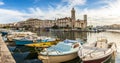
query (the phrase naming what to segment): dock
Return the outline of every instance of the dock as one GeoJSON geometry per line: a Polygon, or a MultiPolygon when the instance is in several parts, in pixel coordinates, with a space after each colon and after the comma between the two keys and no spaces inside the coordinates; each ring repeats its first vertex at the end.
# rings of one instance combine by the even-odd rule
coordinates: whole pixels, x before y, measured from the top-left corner
{"type": "Polygon", "coordinates": [[[0,63],[16,63],[16,62],[13,57],[7,46],[2,38],[1,33],[0,35],[0,63]]]}

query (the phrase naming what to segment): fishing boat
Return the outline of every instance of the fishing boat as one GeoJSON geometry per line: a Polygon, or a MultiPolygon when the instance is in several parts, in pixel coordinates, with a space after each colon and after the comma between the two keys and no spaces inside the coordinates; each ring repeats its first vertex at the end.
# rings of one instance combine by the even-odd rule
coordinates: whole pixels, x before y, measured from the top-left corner
{"type": "Polygon", "coordinates": [[[1,31],[3,37],[4,36],[8,34],[8,32],[2,31],[1,31]]]}
{"type": "Polygon", "coordinates": [[[45,37],[40,36],[42,37],[34,36],[30,36],[32,35],[22,38],[15,38],[13,39],[16,45],[20,45],[31,44],[35,43],[44,42],[56,41],[56,38],[47,37],[43,36],[45,37]]]}
{"type": "Polygon", "coordinates": [[[12,32],[12,30],[2,29],[0,29],[0,34],[1,32],[2,36],[4,36],[12,32]]]}
{"type": "Polygon", "coordinates": [[[21,38],[25,37],[29,35],[38,35],[36,33],[28,32],[13,32],[7,35],[7,41],[13,41],[14,38],[21,38]]]}
{"type": "Polygon", "coordinates": [[[77,53],[79,49],[81,46],[80,42],[79,42],[75,40],[70,40],[66,39],[66,40],[60,42],[56,45],[52,46],[48,48],[43,49],[43,51],[39,52],[38,55],[38,59],[42,60],[43,63],[58,63],[68,61],[73,59],[77,57],[78,56],[77,53]]]}
{"type": "Polygon", "coordinates": [[[35,47],[44,48],[49,47],[53,45],[55,45],[61,40],[57,39],[55,40],[54,40],[46,42],[40,42],[29,44],[25,44],[25,46],[31,47],[35,47]]]}
{"type": "Polygon", "coordinates": [[[82,61],[82,63],[103,63],[109,59],[114,53],[115,55],[116,48],[115,43],[111,42],[113,43],[108,43],[107,39],[103,39],[96,41],[96,42],[89,45],[87,44],[81,45],[83,46],[79,49],[78,54],[78,55],[82,61]]]}

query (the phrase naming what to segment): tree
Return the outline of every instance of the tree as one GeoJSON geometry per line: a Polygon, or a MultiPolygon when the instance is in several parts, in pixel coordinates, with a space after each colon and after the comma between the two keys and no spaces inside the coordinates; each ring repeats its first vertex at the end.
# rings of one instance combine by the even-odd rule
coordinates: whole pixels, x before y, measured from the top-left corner
{"type": "Polygon", "coordinates": [[[59,25],[58,27],[56,24],[51,28],[54,29],[59,29],[59,25]]]}

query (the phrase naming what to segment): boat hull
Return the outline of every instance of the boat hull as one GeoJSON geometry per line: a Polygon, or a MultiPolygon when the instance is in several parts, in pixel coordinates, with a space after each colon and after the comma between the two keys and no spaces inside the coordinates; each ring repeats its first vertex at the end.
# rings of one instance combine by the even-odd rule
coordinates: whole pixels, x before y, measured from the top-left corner
{"type": "MultiPolygon", "coordinates": [[[[42,40],[38,40],[40,39],[33,41],[35,40],[23,40],[16,39],[12,40],[17,44],[15,45],[23,45],[35,43],[43,42],[47,42],[49,41],[42,40]]],[[[53,43],[57,44],[55,43],[58,42],[58,41],[55,42],[51,42],[51,44],[55,44],[53,43]]]]}
{"type": "MultiPolygon", "coordinates": [[[[90,58],[88,57],[89,58],[85,57],[81,58],[83,63],[104,63],[112,57],[116,52],[116,50],[115,43],[109,43],[108,45],[109,49],[105,51],[103,51],[104,53],[104,55],[100,54],[102,56],[96,55],[95,55],[90,58]],[[87,58],[87,59],[86,60],[86,58],[87,58]]],[[[80,54],[78,52],[78,54],[80,58],[80,54]]],[[[94,51],[93,54],[95,54],[94,51]]],[[[100,51],[99,50],[99,52],[100,52],[100,51]]],[[[91,52],[91,54],[92,54],[92,53],[91,52]]]]}
{"type": "Polygon", "coordinates": [[[73,59],[77,57],[78,56],[77,53],[76,51],[76,53],[72,53],[63,55],[54,55],[48,56],[40,55],[39,54],[38,59],[42,60],[43,63],[58,63],[68,61],[73,59]],[[42,59],[45,58],[47,59],[42,59]]]}
{"type": "Polygon", "coordinates": [[[11,38],[7,38],[7,41],[11,41],[12,43],[13,39],[11,38]]]}
{"type": "Polygon", "coordinates": [[[15,44],[17,45],[21,45],[30,44],[34,42],[31,40],[14,40],[15,44]]]}
{"type": "Polygon", "coordinates": [[[109,55],[105,57],[93,60],[84,61],[84,60],[81,62],[86,63],[104,63],[105,62],[111,58],[112,54],[110,55],[109,55]]]}
{"type": "Polygon", "coordinates": [[[25,46],[32,47],[39,47],[44,48],[45,47],[49,47],[53,45],[55,45],[60,41],[49,41],[51,42],[47,41],[49,42],[42,42],[29,44],[25,44],[25,46]]]}

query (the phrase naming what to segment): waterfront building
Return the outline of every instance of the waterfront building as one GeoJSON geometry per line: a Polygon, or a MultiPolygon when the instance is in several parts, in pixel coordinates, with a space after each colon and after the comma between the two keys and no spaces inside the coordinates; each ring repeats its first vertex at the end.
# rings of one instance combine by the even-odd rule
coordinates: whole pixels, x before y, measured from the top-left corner
{"type": "Polygon", "coordinates": [[[58,21],[54,22],[60,27],[69,27],[74,28],[83,29],[87,27],[87,15],[84,15],[84,20],[77,19],[76,21],[75,9],[73,8],[72,7],[71,13],[71,17],[60,18],[56,20],[58,21]]]}
{"type": "Polygon", "coordinates": [[[15,26],[16,27],[23,27],[25,25],[25,21],[19,21],[21,22],[17,22],[15,26]]]}
{"type": "MultiPolygon", "coordinates": [[[[104,25],[104,26],[99,26],[100,27],[104,29],[116,29],[117,30],[117,29],[120,29],[120,24],[111,24],[111,25],[104,25]]],[[[97,26],[98,27],[98,26],[97,26]]]]}
{"type": "Polygon", "coordinates": [[[72,27],[71,22],[72,24],[71,20],[72,21],[70,17],[67,17],[63,18],[57,19],[57,21],[55,22],[57,26],[64,28],[65,27],[72,27]]]}
{"type": "Polygon", "coordinates": [[[6,24],[0,24],[1,29],[3,27],[14,27],[15,25],[15,23],[10,23],[6,24]]]}
{"type": "Polygon", "coordinates": [[[31,18],[25,21],[25,26],[29,26],[33,28],[38,28],[39,26],[40,24],[41,26],[41,21],[43,21],[39,19],[35,19],[31,18]]]}
{"type": "Polygon", "coordinates": [[[4,24],[0,24],[0,28],[4,27],[6,25],[4,24]]]}
{"type": "Polygon", "coordinates": [[[120,24],[112,24],[110,27],[114,29],[120,29],[120,24]]]}
{"type": "Polygon", "coordinates": [[[53,26],[54,26],[54,24],[55,20],[44,20],[32,18],[31,18],[29,19],[28,19],[25,21],[18,22],[16,26],[19,27],[26,27],[39,28],[49,28],[53,26]]]}
{"type": "Polygon", "coordinates": [[[52,28],[50,27],[54,26],[55,20],[43,20],[41,25],[40,26],[40,27],[45,28],[52,28]]]}

